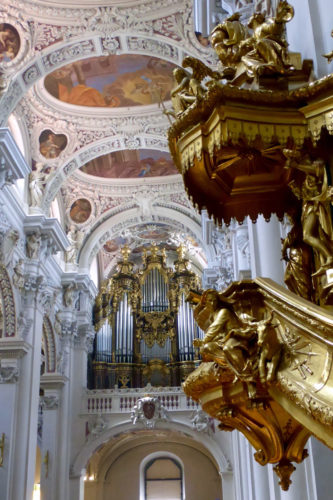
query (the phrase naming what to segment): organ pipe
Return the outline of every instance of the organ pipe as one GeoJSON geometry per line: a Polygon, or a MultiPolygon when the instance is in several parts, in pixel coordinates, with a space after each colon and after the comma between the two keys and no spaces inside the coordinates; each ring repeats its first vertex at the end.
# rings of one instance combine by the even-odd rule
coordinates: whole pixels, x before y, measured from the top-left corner
{"type": "MultiPolygon", "coordinates": [[[[100,293],[99,302],[95,302],[96,318],[95,327],[97,331],[93,362],[113,365],[108,374],[109,387],[113,387],[117,383],[118,370],[121,383],[128,378],[130,384],[144,373],[145,381],[148,373],[144,366],[158,366],[173,367],[174,373],[170,379],[179,385],[194,359],[193,339],[197,337],[202,338],[203,333],[195,323],[191,306],[185,299],[190,290],[198,290],[197,280],[193,272],[189,270],[189,266],[183,252],[179,252],[174,271],[166,266],[166,260],[156,247],[151,247],[151,251],[145,254],[143,269],[134,271],[134,264],[129,261],[129,250],[123,252],[123,260],[118,263],[118,270],[103,287],[100,293]],[[187,363],[184,369],[178,363],[187,363]]],[[[98,381],[103,368],[96,366],[98,381]]],[[[172,368],[165,368],[164,377],[168,373],[172,368]]],[[[153,380],[162,380],[157,377],[153,380]]]]}

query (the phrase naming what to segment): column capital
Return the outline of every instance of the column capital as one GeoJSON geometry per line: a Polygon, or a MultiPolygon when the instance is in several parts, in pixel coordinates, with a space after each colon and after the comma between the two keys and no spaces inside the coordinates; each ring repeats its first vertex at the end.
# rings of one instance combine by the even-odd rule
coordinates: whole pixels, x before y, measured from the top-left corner
{"type": "Polygon", "coordinates": [[[65,376],[58,373],[46,373],[41,376],[41,380],[40,382],[41,388],[45,390],[45,391],[54,390],[61,390],[62,388],[68,380],[69,379],[65,376]]]}
{"type": "Polygon", "coordinates": [[[59,398],[57,395],[54,394],[50,395],[40,396],[40,404],[44,411],[45,410],[54,410],[58,409],[60,402],[59,398]]]}

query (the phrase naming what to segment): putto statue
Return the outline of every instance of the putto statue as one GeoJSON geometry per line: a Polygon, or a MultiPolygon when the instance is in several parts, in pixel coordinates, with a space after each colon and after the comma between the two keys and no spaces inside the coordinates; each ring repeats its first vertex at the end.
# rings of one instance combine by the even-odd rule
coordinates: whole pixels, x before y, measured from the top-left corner
{"type": "Polygon", "coordinates": [[[203,361],[213,361],[223,366],[229,366],[237,378],[247,384],[249,398],[254,400],[257,396],[256,388],[259,377],[262,384],[274,381],[281,354],[281,344],[274,329],[278,326],[273,324],[272,315],[262,320],[258,321],[246,314],[237,315],[233,308],[234,300],[225,297],[212,289],[208,289],[203,294],[200,302],[194,310],[194,316],[199,326],[206,332],[203,339],[195,339],[193,343],[195,347],[200,347],[203,361]]]}

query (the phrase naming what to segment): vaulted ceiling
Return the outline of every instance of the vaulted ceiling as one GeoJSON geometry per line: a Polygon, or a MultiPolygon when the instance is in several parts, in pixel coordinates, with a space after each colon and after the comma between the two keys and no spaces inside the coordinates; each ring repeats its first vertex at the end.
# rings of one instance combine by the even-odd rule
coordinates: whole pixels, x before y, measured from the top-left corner
{"type": "Polygon", "coordinates": [[[0,21],[4,30],[9,30],[13,41],[10,51],[0,47],[8,81],[8,89],[0,104],[5,113],[1,118],[3,125],[7,119],[16,137],[22,142],[28,162],[36,169],[41,164],[47,180],[39,210],[59,217],[66,233],[74,227],[81,235],[78,259],[80,269],[88,269],[97,256],[100,278],[107,276],[113,269],[123,244],[128,244],[137,257],[148,244],[157,243],[172,252],[183,241],[198,272],[207,264],[201,230],[201,219],[189,202],[179,175],[168,152],[167,135],[169,121],[162,111],[170,106],[170,93],[174,85],[172,73],[186,55],[204,58],[207,63],[214,63],[214,56],[210,48],[202,47],[194,36],[191,0],[128,1],[106,1],[102,7],[95,1],[3,0],[0,10],[0,21]]]}

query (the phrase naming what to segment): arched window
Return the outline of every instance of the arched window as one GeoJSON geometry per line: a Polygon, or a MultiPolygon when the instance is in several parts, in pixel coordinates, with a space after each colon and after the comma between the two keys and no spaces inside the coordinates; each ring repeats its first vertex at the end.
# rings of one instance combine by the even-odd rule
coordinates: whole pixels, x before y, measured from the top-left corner
{"type": "Polygon", "coordinates": [[[168,456],[159,456],[161,457],[154,458],[147,462],[144,469],[145,500],[183,500],[183,480],[182,467],[175,459],[168,456]]]}

